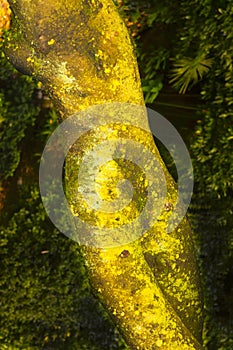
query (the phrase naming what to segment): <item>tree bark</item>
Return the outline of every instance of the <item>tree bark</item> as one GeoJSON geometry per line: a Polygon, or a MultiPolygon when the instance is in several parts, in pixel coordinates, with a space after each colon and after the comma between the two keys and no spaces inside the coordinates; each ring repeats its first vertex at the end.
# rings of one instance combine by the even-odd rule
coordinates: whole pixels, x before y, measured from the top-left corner
{"type": "MultiPolygon", "coordinates": [[[[24,73],[32,75],[43,83],[64,119],[77,112],[94,105],[117,102],[144,105],[137,64],[127,30],[114,5],[111,0],[11,0],[9,2],[14,15],[11,32],[5,46],[5,52],[14,66],[24,73]]],[[[112,248],[97,248],[83,245],[83,251],[93,287],[113,317],[131,349],[147,350],[164,349],[201,349],[202,307],[199,278],[192,239],[192,232],[185,217],[181,223],[172,233],[168,234],[166,228],[172,210],[167,210],[164,206],[160,218],[146,234],[130,243],[112,248]]],[[[111,139],[111,129],[103,127],[99,134],[95,131],[79,142],[66,162],[66,180],[67,194],[75,215],[80,203],[72,197],[72,188],[75,183],[73,172],[74,166],[78,169],[82,161],[82,155],[98,138],[98,142],[111,139]]],[[[130,126],[125,131],[128,138],[135,139],[143,145],[147,145],[161,165],[166,177],[167,193],[166,201],[174,208],[177,198],[177,191],[173,180],[165,167],[153,141],[153,137],[130,126]]],[[[101,179],[103,183],[102,190],[112,184],[124,173],[124,167],[113,161],[110,166],[105,168],[101,179]]],[[[141,113],[139,122],[147,131],[148,127],[146,113],[141,113]]],[[[140,179],[134,176],[135,167],[129,177],[134,180],[136,187],[140,187],[140,179]]],[[[131,208],[134,214],[140,212],[136,199],[131,208]]],[[[95,224],[101,221],[103,226],[107,224],[106,218],[100,215],[96,220],[95,224]]],[[[118,129],[119,134],[124,130],[118,129]]],[[[123,215],[120,220],[124,221],[123,215]]]]}

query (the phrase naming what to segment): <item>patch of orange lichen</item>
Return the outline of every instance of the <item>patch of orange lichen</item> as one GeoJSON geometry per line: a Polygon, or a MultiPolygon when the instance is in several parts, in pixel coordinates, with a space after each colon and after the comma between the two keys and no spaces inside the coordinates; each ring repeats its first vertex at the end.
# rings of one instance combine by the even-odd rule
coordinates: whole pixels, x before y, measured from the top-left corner
{"type": "Polygon", "coordinates": [[[2,40],[3,30],[7,30],[10,28],[11,16],[11,10],[10,10],[8,2],[5,0],[0,0],[0,41],[2,40]]]}

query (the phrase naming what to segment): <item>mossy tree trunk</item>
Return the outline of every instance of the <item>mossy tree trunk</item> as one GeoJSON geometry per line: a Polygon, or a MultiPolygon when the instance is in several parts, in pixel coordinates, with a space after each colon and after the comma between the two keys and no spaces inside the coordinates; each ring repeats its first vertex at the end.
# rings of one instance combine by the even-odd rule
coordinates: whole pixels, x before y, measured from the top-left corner
{"type": "MultiPolygon", "coordinates": [[[[144,104],[137,64],[126,28],[111,0],[10,0],[10,4],[14,15],[11,31],[5,50],[11,62],[24,73],[32,75],[43,83],[64,119],[77,112],[91,106],[111,102],[129,103],[139,105],[144,104]]],[[[106,249],[84,246],[82,247],[93,287],[113,317],[131,349],[147,350],[164,349],[201,349],[202,309],[198,274],[192,240],[192,233],[185,217],[181,223],[172,233],[168,234],[166,228],[172,211],[164,207],[160,218],[146,234],[140,238],[124,245],[106,249]]],[[[175,206],[177,195],[175,185],[160,157],[152,138],[142,132],[136,133],[129,125],[126,136],[144,144],[149,144],[150,149],[161,165],[165,174],[167,186],[167,196],[166,201],[175,206]]],[[[72,163],[74,158],[79,167],[80,156],[94,141],[98,136],[100,141],[111,137],[107,128],[100,135],[92,134],[80,144],[78,149],[67,162],[67,186],[69,194],[69,180],[72,184],[72,163]]],[[[113,162],[110,167],[106,167],[103,172],[109,181],[102,183],[107,186],[115,181],[121,171],[121,166],[113,162]]],[[[146,114],[142,114],[140,122],[147,128],[146,114]]],[[[134,210],[139,210],[136,204],[134,210]]]]}

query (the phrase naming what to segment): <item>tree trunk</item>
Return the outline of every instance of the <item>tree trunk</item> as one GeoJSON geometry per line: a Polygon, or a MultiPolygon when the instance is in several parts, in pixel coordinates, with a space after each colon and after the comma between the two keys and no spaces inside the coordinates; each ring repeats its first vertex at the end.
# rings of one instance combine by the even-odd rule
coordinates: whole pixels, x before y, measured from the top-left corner
{"type": "MultiPolygon", "coordinates": [[[[127,30],[114,5],[111,0],[11,0],[10,3],[14,16],[10,35],[6,45],[5,51],[13,65],[25,74],[30,74],[43,83],[64,119],[91,106],[111,103],[132,104],[142,106],[144,104],[137,64],[127,30]]],[[[202,307],[199,284],[199,279],[192,240],[192,234],[186,217],[172,233],[167,233],[167,223],[172,213],[171,209],[167,210],[163,202],[161,215],[148,232],[135,240],[135,232],[128,232],[133,238],[123,245],[117,245],[118,234],[113,232],[112,240],[117,242],[115,247],[96,247],[83,244],[82,248],[93,287],[113,317],[131,349],[147,350],[164,349],[201,349],[202,307]]],[[[82,163],[82,156],[96,141],[101,142],[114,139],[113,135],[123,134],[147,147],[161,165],[166,178],[167,194],[166,200],[174,209],[177,198],[177,191],[173,180],[164,166],[151,136],[146,132],[148,125],[146,114],[142,111],[139,116],[135,116],[134,125],[141,124],[143,131],[130,125],[126,127],[121,125],[111,127],[104,125],[85,136],[73,147],[66,160],[66,191],[74,215],[81,215],[79,198],[74,198],[73,189],[76,184],[75,173],[82,163]]],[[[111,200],[109,193],[114,191],[114,186],[119,178],[129,178],[137,189],[146,190],[146,181],[142,181],[140,169],[134,166],[131,171],[126,169],[120,161],[113,160],[103,167],[99,179],[102,196],[105,200],[111,200]]],[[[81,214],[95,226],[106,227],[117,219],[123,225],[140,212],[138,196],[131,203],[131,212],[125,220],[125,213],[112,214],[110,219],[101,212],[97,215],[81,214]]],[[[127,117],[127,109],[123,109],[123,116],[127,117]]]]}

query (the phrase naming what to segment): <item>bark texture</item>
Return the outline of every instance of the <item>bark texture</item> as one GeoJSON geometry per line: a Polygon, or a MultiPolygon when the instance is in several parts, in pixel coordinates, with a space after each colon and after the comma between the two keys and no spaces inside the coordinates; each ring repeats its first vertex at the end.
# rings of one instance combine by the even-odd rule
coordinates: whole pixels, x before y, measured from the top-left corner
{"type": "MultiPolygon", "coordinates": [[[[166,201],[171,207],[164,206],[160,218],[146,234],[131,243],[118,247],[105,249],[83,246],[83,251],[93,287],[115,319],[118,326],[131,349],[145,350],[166,349],[201,349],[202,307],[198,273],[192,240],[192,233],[186,218],[181,223],[172,233],[168,234],[166,229],[168,221],[177,200],[177,191],[173,180],[168,173],[161,159],[151,136],[130,126],[124,129],[120,126],[115,127],[114,132],[108,127],[104,127],[85,136],[73,149],[67,160],[66,167],[66,180],[67,194],[75,216],[80,209],[79,199],[73,198],[72,191],[76,182],[73,169],[78,169],[82,161],[82,156],[94,143],[112,139],[118,135],[124,134],[128,137],[147,146],[159,162],[165,174],[167,186],[167,196],[166,201]]],[[[11,32],[5,50],[11,62],[20,70],[26,74],[30,74],[43,83],[64,119],[77,112],[91,106],[111,102],[130,103],[138,105],[144,104],[137,64],[127,30],[114,5],[111,0],[9,0],[14,15],[11,32]]],[[[103,168],[99,179],[101,196],[109,201],[117,179],[125,176],[126,170],[120,162],[113,161],[103,168]]],[[[128,177],[137,187],[146,189],[146,183],[133,167],[128,177]]],[[[110,221],[102,214],[91,217],[96,225],[106,226],[110,221]]],[[[140,212],[139,196],[131,204],[132,216],[140,212]]],[[[140,123],[147,129],[147,115],[142,113],[140,123]]],[[[124,212],[117,219],[124,224],[124,212]]],[[[113,213],[111,220],[112,223],[116,218],[113,213]]],[[[131,217],[129,213],[127,220],[131,217]]]]}

